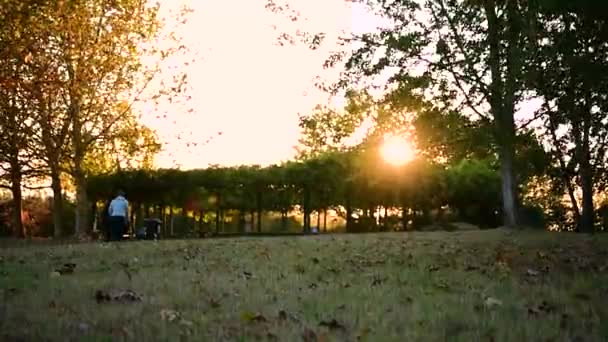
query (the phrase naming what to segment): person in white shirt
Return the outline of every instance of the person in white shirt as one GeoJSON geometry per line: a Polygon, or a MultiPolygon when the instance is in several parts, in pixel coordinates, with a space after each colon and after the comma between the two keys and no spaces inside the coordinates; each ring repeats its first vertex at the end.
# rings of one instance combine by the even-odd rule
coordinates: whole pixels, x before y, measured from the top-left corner
{"type": "Polygon", "coordinates": [[[119,191],[117,195],[110,203],[108,210],[108,217],[110,232],[110,240],[114,241],[121,240],[126,228],[128,224],[129,208],[129,204],[125,197],[125,193],[123,191],[119,191]]]}

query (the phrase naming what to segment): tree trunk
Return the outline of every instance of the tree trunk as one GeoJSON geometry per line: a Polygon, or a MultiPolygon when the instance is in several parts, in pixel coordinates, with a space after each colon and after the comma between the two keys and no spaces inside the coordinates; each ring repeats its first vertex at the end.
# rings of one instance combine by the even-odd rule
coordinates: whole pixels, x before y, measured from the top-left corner
{"type": "Polygon", "coordinates": [[[345,201],[346,217],[346,230],[347,232],[351,232],[353,228],[353,221],[352,214],[353,210],[352,205],[352,194],[351,185],[348,185],[345,201]]]}
{"type": "Polygon", "coordinates": [[[582,214],[578,229],[582,232],[593,232],[594,228],[594,214],[593,191],[593,172],[590,160],[590,144],[589,139],[590,119],[588,109],[579,116],[573,120],[573,132],[575,136],[575,145],[576,153],[579,164],[579,174],[582,193],[582,214]]]}
{"type": "Polygon", "coordinates": [[[311,215],[310,202],[310,192],[307,187],[304,190],[304,201],[303,205],[304,217],[304,222],[303,231],[306,233],[310,232],[311,224],[311,220],[310,213],[311,215]]]}
{"type": "Polygon", "coordinates": [[[57,166],[51,166],[51,186],[53,193],[52,212],[54,232],[54,237],[58,238],[63,235],[63,204],[62,187],[60,178],[60,174],[57,166]]]}
{"type": "Polygon", "coordinates": [[[74,179],[76,188],[76,208],[75,231],[76,235],[87,232],[89,228],[89,217],[88,213],[89,209],[88,199],[86,191],[86,177],[82,169],[82,165],[78,165],[75,169],[74,179]]]}
{"type": "Polygon", "coordinates": [[[566,163],[561,149],[562,145],[559,140],[557,136],[557,125],[552,115],[549,115],[549,129],[552,140],[555,147],[556,158],[557,158],[560,168],[562,181],[563,181],[566,187],[568,195],[572,205],[575,222],[577,227],[581,221],[581,213],[579,207],[578,202],[575,195],[575,190],[572,184],[570,176],[568,174],[567,164],[566,163]]]}
{"type": "Polygon", "coordinates": [[[404,204],[402,207],[402,229],[405,231],[409,230],[408,229],[409,218],[408,213],[408,209],[406,205],[404,204]]]}
{"type": "Polygon", "coordinates": [[[321,211],[319,210],[317,210],[317,218],[316,227],[319,232],[321,228],[321,211]]]}
{"type": "Polygon", "coordinates": [[[168,216],[169,224],[169,236],[173,237],[174,235],[174,222],[173,207],[171,206],[169,206],[169,212],[168,216]]]}
{"type": "Polygon", "coordinates": [[[326,232],[327,232],[327,208],[324,208],[323,211],[323,231],[326,232]]]}
{"type": "Polygon", "coordinates": [[[384,214],[382,222],[385,227],[389,226],[387,225],[388,221],[387,223],[388,217],[388,206],[384,206],[384,214]]]}
{"type": "Polygon", "coordinates": [[[253,232],[255,228],[255,212],[252,208],[250,211],[250,232],[253,232]]]}
{"type": "Polygon", "coordinates": [[[220,208],[217,208],[216,211],[215,218],[216,234],[219,234],[220,230],[221,212],[220,208]]]}
{"type": "Polygon", "coordinates": [[[198,226],[201,237],[202,236],[204,232],[203,231],[203,227],[204,227],[203,223],[204,213],[203,209],[200,209],[199,211],[198,226]]]}
{"type": "Polygon", "coordinates": [[[262,213],[263,209],[262,204],[262,194],[259,190],[256,196],[257,210],[257,229],[258,233],[262,233],[262,213]]]}
{"type": "Polygon", "coordinates": [[[12,204],[12,217],[11,221],[12,225],[13,233],[16,237],[22,238],[25,237],[24,227],[22,219],[22,176],[18,159],[16,154],[11,163],[11,168],[10,172],[11,180],[12,204]]]}
{"type": "Polygon", "coordinates": [[[516,182],[514,166],[515,148],[514,144],[515,140],[514,105],[515,85],[518,62],[516,49],[518,49],[513,24],[515,13],[512,0],[508,2],[508,18],[511,25],[508,25],[509,47],[507,55],[507,63],[508,67],[506,85],[503,84],[502,73],[500,32],[502,29],[496,14],[496,4],[489,0],[484,3],[488,22],[488,41],[490,49],[488,64],[490,68],[492,78],[490,88],[490,106],[495,122],[495,136],[499,146],[500,170],[502,181],[501,187],[503,207],[504,223],[506,227],[517,227],[517,201],[516,182]]]}
{"type": "Polygon", "coordinates": [[[281,222],[282,230],[287,230],[287,213],[284,209],[281,213],[281,222]]]}
{"type": "Polygon", "coordinates": [[[90,212],[91,212],[92,227],[93,231],[99,230],[97,228],[97,223],[98,217],[97,213],[98,213],[97,201],[92,201],[91,204],[90,212]]]}

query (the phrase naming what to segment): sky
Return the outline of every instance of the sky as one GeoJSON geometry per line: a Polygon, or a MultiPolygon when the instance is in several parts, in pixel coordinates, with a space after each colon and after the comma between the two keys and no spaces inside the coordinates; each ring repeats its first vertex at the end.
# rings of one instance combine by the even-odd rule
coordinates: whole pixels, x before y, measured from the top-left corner
{"type": "MultiPolygon", "coordinates": [[[[301,13],[301,20],[291,22],[283,16],[272,13],[265,8],[266,0],[234,0],[230,1],[192,0],[180,0],[193,9],[187,23],[178,27],[177,34],[182,37],[195,62],[186,67],[190,82],[188,94],[193,97],[185,106],[171,105],[166,120],[159,119],[154,111],[145,111],[142,122],[154,129],[165,146],[156,160],[157,167],[179,167],[185,169],[205,167],[211,164],[229,165],[278,163],[293,158],[299,135],[298,113],[307,114],[316,104],[328,104],[328,96],[314,87],[315,77],[331,81],[339,70],[323,70],[322,65],[329,53],[337,48],[337,38],[341,33],[368,31],[375,27],[374,19],[361,8],[352,8],[343,0],[289,0],[290,7],[301,13]],[[281,46],[277,44],[277,38],[281,32],[292,32],[297,28],[310,32],[326,32],[328,36],[320,49],[314,51],[301,44],[281,46]],[[203,145],[211,136],[212,140],[203,145]]],[[[175,9],[179,2],[165,0],[161,5],[165,11],[175,9]]]]}

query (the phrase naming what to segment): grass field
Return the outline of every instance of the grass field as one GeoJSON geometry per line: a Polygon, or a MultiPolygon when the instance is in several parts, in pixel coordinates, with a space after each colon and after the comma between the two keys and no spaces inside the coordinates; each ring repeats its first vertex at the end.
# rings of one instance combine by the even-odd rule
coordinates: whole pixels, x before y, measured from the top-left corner
{"type": "Polygon", "coordinates": [[[116,340],[205,341],[445,341],[607,341],[608,334],[608,235],[595,236],[494,230],[465,232],[401,233],[163,241],[155,242],[92,243],[65,245],[28,244],[0,249],[0,339],[10,341],[112,341],[116,340]]]}

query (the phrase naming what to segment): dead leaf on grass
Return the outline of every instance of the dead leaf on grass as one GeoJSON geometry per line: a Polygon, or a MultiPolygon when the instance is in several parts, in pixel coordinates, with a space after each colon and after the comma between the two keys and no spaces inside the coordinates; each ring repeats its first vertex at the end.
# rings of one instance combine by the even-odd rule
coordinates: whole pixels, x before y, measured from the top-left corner
{"type": "Polygon", "coordinates": [[[95,294],[96,301],[99,303],[106,302],[116,301],[117,302],[138,302],[142,300],[142,296],[138,294],[132,290],[126,289],[128,290],[112,290],[108,291],[102,290],[97,290],[95,294]]]}
{"type": "Polygon", "coordinates": [[[371,285],[373,287],[378,286],[384,283],[389,278],[387,277],[374,276],[371,285]]]}
{"type": "Polygon", "coordinates": [[[331,272],[332,273],[337,274],[341,271],[338,269],[333,267],[329,267],[328,269],[327,267],[327,271],[331,272]]]}
{"type": "Polygon", "coordinates": [[[179,312],[176,311],[171,309],[162,309],[160,312],[160,316],[162,320],[170,322],[172,322],[178,319],[180,316],[179,312]]]}
{"type": "Polygon", "coordinates": [[[11,297],[19,293],[19,290],[16,288],[9,288],[4,290],[4,294],[5,298],[7,297],[11,297]]]}
{"type": "Polygon", "coordinates": [[[243,275],[245,279],[249,280],[249,279],[253,278],[253,274],[251,272],[247,271],[243,271],[242,274],[243,275]]]}
{"type": "Polygon", "coordinates": [[[49,309],[53,310],[58,315],[62,315],[66,313],[73,313],[73,310],[67,306],[60,304],[53,300],[51,300],[48,305],[49,309]]]}
{"type": "Polygon", "coordinates": [[[221,305],[220,301],[213,298],[212,297],[209,301],[209,305],[213,308],[219,308],[221,305]]]}
{"type": "Polygon", "coordinates": [[[241,314],[241,318],[243,321],[250,322],[266,322],[267,320],[261,313],[257,312],[254,312],[246,311],[241,314]]]}
{"type": "Polygon", "coordinates": [[[439,281],[434,284],[434,286],[437,288],[443,290],[449,290],[450,288],[449,284],[445,281],[439,281]]]}
{"type": "Polygon", "coordinates": [[[316,342],[318,341],[317,334],[312,330],[308,328],[307,328],[303,331],[302,336],[302,338],[304,342],[316,342]]]}
{"type": "Polygon", "coordinates": [[[344,330],[346,329],[345,326],[340,323],[335,319],[332,319],[328,321],[321,321],[319,324],[319,326],[323,326],[328,328],[331,330],[344,330]]]}
{"type": "Polygon", "coordinates": [[[545,252],[541,251],[538,251],[537,253],[537,257],[541,259],[545,259],[549,257],[548,256],[545,252]]]}
{"type": "Polygon", "coordinates": [[[492,297],[487,297],[484,302],[485,307],[491,309],[497,307],[502,306],[503,302],[500,300],[496,298],[492,297]]]}
{"type": "Polygon", "coordinates": [[[76,267],[76,264],[74,263],[66,263],[60,268],[55,270],[55,272],[57,272],[61,275],[72,274],[74,271],[76,267]]]}
{"type": "Polygon", "coordinates": [[[124,327],[120,327],[112,328],[111,333],[115,336],[119,336],[125,338],[129,338],[133,335],[132,334],[129,329],[123,326],[124,327]]]}
{"type": "Polygon", "coordinates": [[[188,320],[182,319],[179,322],[179,324],[185,327],[189,327],[188,328],[193,326],[194,324],[193,322],[188,320]]]}
{"type": "Polygon", "coordinates": [[[472,271],[479,270],[479,267],[477,266],[472,265],[468,265],[465,267],[465,271],[470,272],[468,271],[472,271]]]}
{"type": "Polygon", "coordinates": [[[535,277],[540,275],[540,272],[534,269],[529,268],[526,272],[526,275],[531,277],[535,277]]]}
{"type": "Polygon", "coordinates": [[[320,262],[319,258],[315,257],[313,257],[312,261],[314,264],[318,264],[320,262]]]}
{"type": "Polygon", "coordinates": [[[58,271],[54,271],[50,273],[50,278],[56,278],[61,276],[61,273],[57,272],[58,271]]]}
{"type": "Polygon", "coordinates": [[[586,301],[590,301],[591,299],[591,298],[588,294],[584,293],[577,293],[573,296],[577,299],[586,301]]]}
{"type": "Polygon", "coordinates": [[[532,316],[539,316],[542,314],[547,314],[555,312],[555,307],[551,304],[545,301],[543,301],[539,304],[534,306],[529,306],[528,309],[528,314],[532,316]]]}
{"type": "Polygon", "coordinates": [[[440,268],[439,266],[435,265],[430,265],[427,267],[427,271],[430,272],[435,272],[439,270],[440,268]]]}

